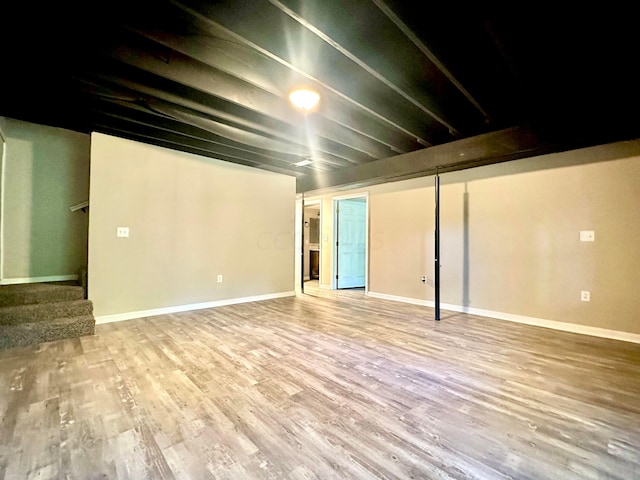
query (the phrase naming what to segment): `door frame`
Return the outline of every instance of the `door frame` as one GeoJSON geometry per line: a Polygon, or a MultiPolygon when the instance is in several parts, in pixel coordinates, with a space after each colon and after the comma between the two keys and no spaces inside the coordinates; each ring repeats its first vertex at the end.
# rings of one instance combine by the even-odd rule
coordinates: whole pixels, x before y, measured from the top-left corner
{"type": "Polygon", "coordinates": [[[361,192],[352,194],[337,196],[332,198],[333,228],[333,241],[332,245],[333,255],[332,278],[331,285],[333,290],[338,290],[338,282],[335,280],[338,273],[338,249],[336,245],[338,241],[338,218],[337,209],[339,201],[348,199],[361,198],[365,198],[365,294],[368,294],[369,288],[369,192],[361,192]]]}
{"type": "Polygon", "coordinates": [[[4,222],[5,218],[4,214],[5,194],[6,190],[5,185],[5,169],[7,146],[6,138],[3,133],[0,127],[0,203],[0,285],[3,284],[4,278],[3,279],[4,271],[4,222]]]}

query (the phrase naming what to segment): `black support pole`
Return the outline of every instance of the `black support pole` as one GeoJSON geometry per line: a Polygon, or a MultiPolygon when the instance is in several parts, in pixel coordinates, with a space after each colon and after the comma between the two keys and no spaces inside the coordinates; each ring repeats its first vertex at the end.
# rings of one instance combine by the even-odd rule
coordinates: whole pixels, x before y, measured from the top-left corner
{"type": "Polygon", "coordinates": [[[335,270],[336,274],[335,279],[335,286],[336,290],[339,289],[339,203],[339,199],[335,205],[335,237],[336,241],[335,246],[335,270]]]}
{"type": "Polygon", "coordinates": [[[305,214],[304,209],[305,207],[304,192],[302,193],[301,208],[301,260],[300,264],[301,264],[300,268],[301,280],[301,292],[304,293],[304,245],[305,237],[304,233],[305,227],[305,214]]]}
{"type": "Polygon", "coordinates": [[[435,320],[440,321],[440,230],[439,226],[440,220],[440,182],[439,175],[436,171],[435,182],[435,272],[434,276],[435,280],[435,320]]]}

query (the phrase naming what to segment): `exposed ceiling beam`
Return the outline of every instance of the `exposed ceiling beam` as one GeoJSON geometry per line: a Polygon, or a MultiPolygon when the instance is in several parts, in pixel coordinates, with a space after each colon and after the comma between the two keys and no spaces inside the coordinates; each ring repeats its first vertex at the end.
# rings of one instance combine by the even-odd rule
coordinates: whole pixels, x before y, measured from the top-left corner
{"type": "MultiPolygon", "coordinates": [[[[164,102],[177,108],[184,108],[205,118],[209,117],[229,126],[245,129],[271,138],[278,139],[295,145],[308,147],[307,138],[300,135],[299,131],[288,125],[283,125],[275,120],[270,121],[256,113],[256,121],[247,120],[246,113],[243,107],[219,100],[216,104],[212,104],[211,99],[199,92],[184,86],[183,91],[177,92],[177,86],[161,88],[149,85],[140,81],[126,80],[120,76],[107,73],[100,73],[94,72],[90,77],[76,79],[85,84],[89,94],[104,95],[99,91],[103,90],[105,95],[117,98],[124,96],[140,103],[157,102],[164,102]]],[[[327,163],[339,167],[347,166],[366,161],[368,157],[363,154],[359,156],[352,151],[338,144],[331,143],[320,137],[315,145],[317,156],[327,163]]]]}
{"type": "Polygon", "coordinates": [[[387,87],[428,115],[448,129],[451,134],[457,137],[461,137],[461,132],[448,121],[428,107],[424,105],[411,95],[406,92],[375,69],[359,58],[338,42],[326,34],[289,8],[277,0],[268,0],[275,6],[329,45],[341,54],[356,64],[387,87]]]}
{"type": "MultiPolygon", "coordinates": [[[[152,114],[142,106],[136,104],[126,103],[128,104],[96,105],[88,110],[97,118],[108,117],[117,121],[122,131],[127,127],[138,132],[143,129],[149,131],[153,129],[154,134],[161,134],[167,138],[171,137],[177,145],[176,137],[183,139],[183,144],[186,145],[191,142],[202,150],[207,150],[211,156],[222,155],[231,158],[244,158],[256,164],[269,164],[292,172],[307,171],[293,165],[304,158],[291,155],[282,155],[276,156],[271,152],[259,148],[251,149],[245,144],[238,142],[231,142],[226,138],[211,133],[196,126],[191,127],[169,117],[161,115],[161,119],[157,118],[159,114],[152,114]],[[131,108],[138,111],[131,113],[131,108]]],[[[323,171],[329,168],[319,168],[323,171]]]]}
{"type": "Polygon", "coordinates": [[[301,77],[321,87],[323,91],[330,92],[389,126],[407,135],[423,146],[431,146],[433,142],[424,136],[425,129],[406,125],[406,118],[397,118],[383,105],[372,106],[344,93],[330,84],[298,67],[287,60],[241,35],[224,27],[195,8],[176,0],[169,0],[169,3],[190,14],[194,19],[200,22],[199,27],[204,29],[208,27],[211,33],[215,35],[223,34],[227,37],[232,39],[253,49],[268,58],[280,64],[301,77]]]}
{"type": "Polygon", "coordinates": [[[142,48],[136,48],[130,45],[118,45],[105,52],[112,59],[201,91],[222,99],[239,105],[293,126],[305,125],[305,129],[300,131],[301,138],[321,137],[368,155],[371,159],[384,158],[392,153],[389,148],[361,136],[319,116],[306,116],[293,110],[285,99],[274,96],[257,87],[241,81],[219,70],[196,61],[176,52],[171,52],[171,57],[165,59],[142,48]]]}
{"type": "Polygon", "coordinates": [[[406,36],[449,80],[485,118],[485,123],[490,123],[491,119],[489,113],[483,107],[470,93],[462,84],[448,69],[439,59],[401,19],[391,8],[389,8],[383,0],[371,0],[398,28],[406,36]]]}
{"type": "MultiPolygon", "coordinates": [[[[198,61],[206,64],[281,98],[287,93],[285,86],[292,83],[290,71],[280,64],[276,64],[253,49],[228,39],[213,36],[204,32],[200,35],[196,34],[185,36],[166,31],[145,29],[131,25],[125,27],[135,33],[157,43],[170,48],[198,61]]],[[[331,121],[342,127],[387,147],[391,152],[404,153],[416,148],[416,140],[402,131],[390,136],[388,126],[332,93],[319,88],[322,92],[322,115],[331,121]],[[356,124],[360,128],[353,128],[356,124]]]]}
{"type": "Polygon", "coordinates": [[[335,171],[318,174],[297,180],[297,192],[317,192],[322,190],[357,186],[359,187],[435,174],[436,171],[445,172],[460,170],[575,148],[579,146],[588,146],[589,141],[584,139],[571,141],[566,138],[558,139],[553,133],[546,135],[528,126],[520,126],[463,139],[401,155],[335,171]]]}

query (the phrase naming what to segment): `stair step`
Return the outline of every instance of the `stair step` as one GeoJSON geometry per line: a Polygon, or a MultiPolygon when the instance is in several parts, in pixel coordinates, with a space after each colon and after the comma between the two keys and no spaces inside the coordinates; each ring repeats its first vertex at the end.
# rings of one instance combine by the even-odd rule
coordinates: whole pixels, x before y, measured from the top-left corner
{"type": "Polygon", "coordinates": [[[76,317],[88,315],[92,315],[93,311],[93,303],[89,300],[83,299],[50,303],[38,303],[0,307],[0,325],[18,325],[22,323],[31,323],[47,321],[67,317],[76,317]]]}
{"type": "Polygon", "coordinates": [[[36,322],[22,323],[18,325],[0,325],[0,349],[31,345],[40,343],[91,335],[95,334],[95,318],[91,315],[82,315],[82,316],[62,318],[43,322],[36,322]]]}
{"type": "Polygon", "coordinates": [[[5,285],[0,287],[0,307],[22,305],[39,304],[66,301],[80,300],[84,299],[84,289],[82,286],[66,285],[58,285],[46,283],[33,283],[31,284],[25,284],[5,285]]]}

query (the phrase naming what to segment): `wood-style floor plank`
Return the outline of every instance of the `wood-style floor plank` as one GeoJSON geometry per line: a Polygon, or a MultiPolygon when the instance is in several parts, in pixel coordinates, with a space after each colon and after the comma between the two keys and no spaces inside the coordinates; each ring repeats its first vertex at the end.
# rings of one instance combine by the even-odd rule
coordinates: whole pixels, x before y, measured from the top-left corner
{"type": "Polygon", "coordinates": [[[27,479],[360,479],[640,479],[640,345],[556,331],[463,314],[443,313],[441,322],[434,322],[432,309],[365,297],[361,291],[332,292],[309,288],[307,295],[147,318],[96,326],[96,335],[0,352],[0,480],[27,479]]]}

